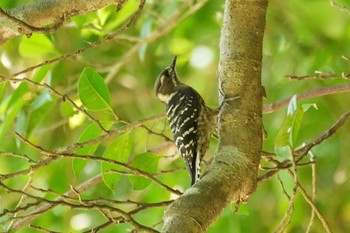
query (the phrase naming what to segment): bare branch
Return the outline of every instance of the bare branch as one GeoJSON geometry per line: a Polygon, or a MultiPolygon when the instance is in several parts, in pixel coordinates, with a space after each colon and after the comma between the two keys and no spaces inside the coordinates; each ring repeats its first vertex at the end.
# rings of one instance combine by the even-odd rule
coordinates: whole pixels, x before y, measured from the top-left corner
{"type": "Polygon", "coordinates": [[[26,160],[31,163],[35,163],[35,161],[30,158],[30,157],[26,155],[13,152],[10,152],[0,151],[0,156],[10,156],[24,159],[25,160],[26,160]]]}
{"type": "Polygon", "coordinates": [[[322,143],[325,140],[329,138],[335,134],[343,124],[347,122],[350,118],[350,111],[344,114],[335,122],[331,128],[330,128],[324,133],[319,137],[313,141],[307,144],[301,148],[295,151],[295,156],[303,156],[307,154],[313,147],[318,145],[322,143]]]}
{"type": "Polygon", "coordinates": [[[63,23],[66,20],[73,16],[84,14],[95,11],[106,6],[114,4],[123,4],[126,0],[101,0],[97,1],[91,0],[84,1],[78,0],[74,1],[66,0],[39,0],[5,11],[1,9],[0,12],[0,45],[12,38],[21,34],[30,35],[34,32],[39,33],[48,33],[57,30],[63,23]],[[46,27],[47,25],[51,25],[50,27],[46,27]]]}
{"type": "Polygon", "coordinates": [[[40,146],[36,145],[25,138],[21,135],[17,133],[16,134],[23,142],[32,147],[44,155],[62,158],[72,158],[85,160],[94,161],[105,162],[119,166],[127,169],[130,170],[136,174],[152,180],[166,190],[176,195],[180,195],[183,194],[179,191],[171,188],[160,181],[152,175],[139,169],[133,167],[127,164],[114,160],[101,157],[97,157],[89,155],[81,155],[70,153],[59,153],[51,151],[45,149],[40,146]]]}
{"type": "MultiPolygon", "coordinates": [[[[77,50],[71,53],[68,53],[63,55],[46,61],[38,64],[34,66],[30,67],[18,72],[11,75],[12,78],[24,73],[28,72],[45,65],[50,64],[70,58],[83,53],[94,48],[103,44],[113,39],[119,35],[120,35],[120,33],[124,31],[131,26],[140,14],[144,6],[145,2],[145,0],[140,0],[140,4],[138,9],[130,19],[121,27],[112,33],[100,40],[90,44],[84,48],[80,49],[77,50]]],[[[85,0],[83,2],[84,5],[88,5],[85,0]]],[[[67,1],[71,2],[68,0],[64,0],[62,1],[67,1]]],[[[109,0],[104,0],[107,1],[111,1],[109,0]]],[[[94,2],[93,0],[90,1],[94,2]]]]}
{"type": "Polygon", "coordinates": [[[347,74],[344,73],[340,74],[321,74],[311,75],[299,76],[287,75],[285,76],[291,80],[298,80],[315,79],[326,79],[337,78],[350,79],[350,74],[347,74]]]}
{"type": "MultiPolygon", "coordinates": [[[[316,171],[316,157],[314,153],[310,150],[309,152],[310,156],[310,161],[313,162],[312,167],[311,165],[312,171],[312,193],[311,200],[314,204],[316,197],[317,193],[316,184],[316,178],[317,180],[316,171]]],[[[313,224],[315,216],[315,211],[312,209],[310,218],[308,226],[306,232],[307,233],[311,232],[311,228],[313,224]]]]}
{"type": "Polygon", "coordinates": [[[59,97],[63,100],[61,101],[67,101],[77,110],[87,116],[87,118],[96,124],[103,132],[108,133],[108,132],[97,119],[94,118],[87,110],[80,107],[66,94],[62,94],[58,91],[49,85],[50,84],[44,83],[44,84],[36,82],[32,80],[25,77],[21,78],[14,78],[8,79],[8,80],[16,82],[26,82],[39,87],[43,87],[49,90],[50,92],[59,97]]]}
{"type": "Polygon", "coordinates": [[[306,192],[304,188],[301,186],[299,182],[298,181],[298,186],[301,193],[306,201],[310,206],[317,216],[322,223],[323,226],[327,233],[331,233],[332,232],[327,222],[320,212],[315,204],[306,192]]]}
{"type": "MultiPolygon", "coordinates": [[[[308,91],[300,94],[297,94],[297,101],[301,101],[307,99],[318,97],[335,94],[350,92],[350,84],[346,85],[344,85],[329,87],[308,91]]],[[[263,110],[264,113],[271,113],[285,106],[287,106],[290,101],[292,97],[288,97],[288,98],[280,100],[274,103],[264,105],[263,110]]]]}

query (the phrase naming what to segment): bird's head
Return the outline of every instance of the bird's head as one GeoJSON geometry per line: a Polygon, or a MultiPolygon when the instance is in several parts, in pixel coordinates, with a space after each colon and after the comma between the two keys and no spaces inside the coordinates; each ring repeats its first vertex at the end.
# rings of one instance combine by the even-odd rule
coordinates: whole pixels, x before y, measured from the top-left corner
{"type": "Polygon", "coordinates": [[[167,103],[175,93],[178,86],[179,86],[180,82],[178,79],[175,68],[176,64],[177,56],[175,56],[169,66],[162,71],[157,78],[154,88],[156,96],[162,101],[162,102],[167,103]]]}

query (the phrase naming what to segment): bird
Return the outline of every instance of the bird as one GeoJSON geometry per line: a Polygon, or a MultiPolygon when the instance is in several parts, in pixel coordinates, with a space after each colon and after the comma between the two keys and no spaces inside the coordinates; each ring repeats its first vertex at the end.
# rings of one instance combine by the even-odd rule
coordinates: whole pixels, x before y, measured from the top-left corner
{"type": "Polygon", "coordinates": [[[174,56],[169,66],[164,69],[157,77],[154,88],[155,93],[158,99],[166,105],[166,115],[173,137],[175,143],[185,163],[191,179],[191,186],[195,184],[200,178],[200,164],[210,144],[210,140],[211,134],[216,130],[217,117],[219,110],[208,107],[199,93],[193,88],[181,82],[178,77],[176,70],[176,66],[177,56],[174,56]]]}

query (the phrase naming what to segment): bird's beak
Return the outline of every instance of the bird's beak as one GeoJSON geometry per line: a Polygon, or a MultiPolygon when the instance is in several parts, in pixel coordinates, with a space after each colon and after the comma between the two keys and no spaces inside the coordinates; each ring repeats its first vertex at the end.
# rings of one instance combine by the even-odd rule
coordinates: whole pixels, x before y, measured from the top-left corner
{"type": "Polygon", "coordinates": [[[176,63],[177,57],[178,56],[174,56],[174,57],[169,67],[173,70],[175,70],[176,63]]]}

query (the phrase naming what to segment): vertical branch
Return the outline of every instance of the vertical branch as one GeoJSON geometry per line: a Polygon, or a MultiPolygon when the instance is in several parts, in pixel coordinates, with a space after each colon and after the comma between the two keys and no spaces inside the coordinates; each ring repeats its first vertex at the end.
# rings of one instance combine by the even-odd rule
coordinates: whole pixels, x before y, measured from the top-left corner
{"type": "Polygon", "coordinates": [[[205,232],[208,228],[217,218],[228,204],[236,200],[245,199],[255,190],[257,179],[257,171],[259,163],[262,143],[262,105],[261,82],[262,44],[265,25],[265,19],[267,4],[267,0],[254,1],[226,0],[225,4],[224,19],[221,33],[219,77],[221,92],[224,96],[220,97],[223,102],[219,122],[220,139],[218,151],[213,162],[203,175],[200,180],[169,206],[165,213],[162,232],[205,232]]]}
{"type": "MultiPolygon", "coordinates": [[[[245,164],[250,172],[243,177],[248,179],[242,179],[243,184],[242,191],[242,198],[255,190],[256,184],[256,177],[262,144],[262,98],[261,75],[262,53],[262,45],[265,26],[265,19],[267,4],[267,0],[257,1],[243,1],[239,0],[233,1],[226,1],[224,20],[221,33],[220,48],[220,60],[218,73],[219,77],[220,97],[220,101],[225,103],[219,117],[219,152],[225,148],[234,146],[239,153],[233,153],[229,156],[234,160],[236,164],[245,164]]],[[[224,163],[228,158],[221,158],[224,163]]]]}

